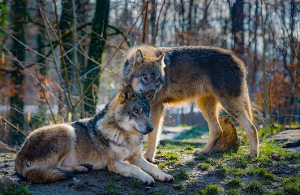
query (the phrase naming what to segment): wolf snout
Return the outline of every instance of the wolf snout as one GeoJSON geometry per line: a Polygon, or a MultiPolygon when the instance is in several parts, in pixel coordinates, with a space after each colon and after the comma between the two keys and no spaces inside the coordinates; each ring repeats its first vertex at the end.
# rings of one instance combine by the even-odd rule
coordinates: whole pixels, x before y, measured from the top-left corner
{"type": "Polygon", "coordinates": [[[154,128],[150,125],[149,124],[146,128],[146,130],[149,134],[153,129],[154,128]]]}
{"type": "Polygon", "coordinates": [[[155,90],[150,90],[152,91],[143,92],[142,95],[149,101],[153,99],[155,95],[155,90]]]}

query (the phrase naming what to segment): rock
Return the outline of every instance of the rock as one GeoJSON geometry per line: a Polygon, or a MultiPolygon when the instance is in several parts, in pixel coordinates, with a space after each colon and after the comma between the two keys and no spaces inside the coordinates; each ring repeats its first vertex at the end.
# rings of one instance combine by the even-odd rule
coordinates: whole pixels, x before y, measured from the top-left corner
{"type": "Polygon", "coordinates": [[[288,130],[280,132],[265,141],[270,142],[272,141],[282,143],[282,146],[286,148],[296,147],[300,146],[300,129],[296,130],[288,130]]]}
{"type": "Polygon", "coordinates": [[[298,152],[300,155],[300,129],[296,129],[298,130],[288,130],[280,132],[272,137],[272,138],[267,139],[266,142],[270,142],[274,141],[275,142],[282,143],[282,147],[284,148],[288,148],[289,151],[294,152],[298,152]]]}
{"type": "Polygon", "coordinates": [[[293,153],[298,152],[296,153],[300,154],[300,146],[296,147],[290,148],[287,148],[287,150],[293,153]]]}
{"type": "Polygon", "coordinates": [[[14,185],[18,185],[18,184],[17,180],[9,176],[1,175],[0,176],[0,194],[4,193],[9,187],[14,185]]]}
{"type": "Polygon", "coordinates": [[[231,150],[233,150],[235,153],[238,150],[241,143],[236,132],[236,129],[233,122],[229,116],[223,116],[219,118],[219,122],[221,127],[223,131],[223,133],[221,137],[217,142],[217,143],[214,148],[219,151],[221,152],[225,152],[231,150]]]}

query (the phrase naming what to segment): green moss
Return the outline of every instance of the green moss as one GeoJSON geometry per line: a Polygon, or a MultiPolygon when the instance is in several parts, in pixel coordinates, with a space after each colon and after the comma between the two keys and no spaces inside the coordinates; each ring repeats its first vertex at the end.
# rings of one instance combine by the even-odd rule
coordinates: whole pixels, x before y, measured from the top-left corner
{"type": "Polygon", "coordinates": [[[227,195],[240,195],[241,194],[239,190],[237,189],[229,189],[227,193],[227,195]]]}
{"type": "Polygon", "coordinates": [[[278,189],[280,190],[266,192],[266,195],[285,195],[285,194],[283,190],[284,189],[278,189]]]}
{"type": "Polygon", "coordinates": [[[234,175],[235,176],[244,176],[250,171],[247,169],[245,169],[233,167],[230,169],[230,173],[234,175]]]}
{"type": "Polygon", "coordinates": [[[217,160],[210,158],[209,158],[205,160],[205,162],[210,164],[213,165],[217,165],[218,164],[217,160]]]}
{"type": "Polygon", "coordinates": [[[204,171],[209,169],[211,165],[208,163],[200,163],[197,165],[197,169],[198,168],[204,171]]]}
{"type": "Polygon", "coordinates": [[[224,192],[223,188],[216,184],[210,184],[206,186],[205,185],[204,189],[202,189],[196,190],[195,194],[198,195],[215,195],[221,193],[223,190],[224,192]]]}
{"type": "Polygon", "coordinates": [[[279,160],[281,161],[278,161],[275,165],[276,168],[284,168],[288,167],[289,163],[285,162],[287,161],[279,160]]]}
{"type": "Polygon", "coordinates": [[[135,188],[141,188],[143,183],[142,182],[141,180],[134,178],[130,181],[132,181],[131,184],[132,182],[132,187],[135,188]]]}
{"type": "Polygon", "coordinates": [[[247,168],[248,162],[245,157],[246,156],[235,156],[233,159],[235,163],[234,164],[235,167],[239,168],[243,168],[243,169],[247,168]]]}
{"type": "Polygon", "coordinates": [[[300,194],[300,175],[294,175],[296,176],[288,177],[283,177],[282,179],[284,186],[284,192],[288,194],[300,194]]]}
{"type": "Polygon", "coordinates": [[[135,192],[131,195],[144,195],[144,193],[142,192],[135,192]]]}
{"type": "Polygon", "coordinates": [[[118,174],[113,174],[112,179],[114,181],[119,181],[120,180],[122,176],[118,174]]]}
{"type": "Polygon", "coordinates": [[[153,191],[153,195],[167,195],[166,191],[164,190],[166,189],[159,188],[161,189],[157,189],[153,191]]]}
{"type": "Polygon", "coordinates": [[[34,193],[32,191],[28,190],[28,186],[29,188],[28,184],[23,185],[19,186],[20,185],[16,185],[12,184],[14,185],[9,186],[3,194],[4,195],[33,195],[34,193]]]}
{"type": "Polygon", "coordinates": [[[119,187],[116,183],[112,182],[110,182],[106,184],[104,188],[107,190],[107,193],[112,194],[122,194],[120,190],[119,191],[119,187]]]}
{"type": "Polygon", "coordinates": [[[231,187],[240,187],[242,184],[242,179],[240,178],[233,178],[229,180],[226,182],[227,187],[228,186],[231,187]]]}
{"type": "Polygon", "coordinates": [[[198,156],[194,159],[199,160],[206,160],[207,158],[207,156],[202,154],[198,156]]]}
{"type": "Polygon", "coordinates": [[[264,178],[269,181],[274,181],[276,180],[276,176],[270,173],[268,173],[268,171],[264,168],[259,168],[257,169],[253,169],[252,172],[258,176],[264,178]]]}
{"type": "Polygon", "coordinates": [[[172,151],[163,151],[156,156],[159,158],[163,158],[165,160],[174,160],[178,161],[180,157],[180,154],[178,152],[172,151]]]}
{"type": "Polygon", "coordinates": [[[262,185],[263,184],[257,181],[253,181],[249,183],[245,186],[245,191],[249,194],[264,194],[265,191],[265,187],[262,185]]]}
{"type": "Polygon", "coordinates": [[[183,169],[179,170],[173,171],[174,175],[173,175],[176,180],[188,179],[190,177],[190,173],[185,169],[183,169]]]}
{"type": "Polygon", "coordinates": [[[265,157],[261,155],[260,157],[254,158],[250,161],[253,163],[254,163],[259,167],[268,167],[268,165],[272,163],[272,161],[269,157],[265,157]]]}
{"type": "Polygon", "coordinates": [[[220,167],[219,165],[215,172],[216,176],[221,177],[223,177],[229,174],[227,173],[229,172],[227,168],[225,166],[221,165],[220,167]]]}
{"type": "Polygon", "coordinates": [[[184,184],[183,183],[179,183],[177,184],[173,184],[173,188],[176,189],[180,190],[184,189],[184,184]]]}
{"type": "Polygon", "coordinates": [[[196,162],[193,160],[191,160],[185,163],[187,166],[194,166],[196,162]]]}

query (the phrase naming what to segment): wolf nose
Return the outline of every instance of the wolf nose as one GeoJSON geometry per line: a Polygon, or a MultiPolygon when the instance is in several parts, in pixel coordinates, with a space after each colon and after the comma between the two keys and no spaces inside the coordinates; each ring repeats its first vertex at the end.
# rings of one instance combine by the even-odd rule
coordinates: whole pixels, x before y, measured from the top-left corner
{"type": "Polygon", "coordinates": [[[154,128],[150,125],[149,124],[146,128],[147,132],[151,132],[153,129],[154,128]]]}
{"type": "Polygon", "coordinates": [[[149,101],[153,99],[155,94],[155,90],[150,90],[152,91],[143,93],[143,96],[149,101]]]}

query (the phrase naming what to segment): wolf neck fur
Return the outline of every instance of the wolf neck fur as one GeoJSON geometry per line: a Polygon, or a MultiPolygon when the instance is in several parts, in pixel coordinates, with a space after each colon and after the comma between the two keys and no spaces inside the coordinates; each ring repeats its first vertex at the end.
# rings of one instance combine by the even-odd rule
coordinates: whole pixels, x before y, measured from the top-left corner
{"type": "MultiPolygon", "coordinates": [[[[131,133],[125,130],[121,127],[118,124],[114,118],[114,113],[110,112],[104,111],[105,113],[100,118],[94,125],[94,129],[96,132],[101,134],[106,140],[120,146],[135,145],[141,144],[143,141],[143,135],[139,133],[131,133]]],[[[108,108],[110,109],[107,108],[114,105],[112,104],[113,105],[108,105],[106,106],[106,110],[114,110],[114,108],[108,108]]]]}
{"type": "Polygon", "coordinates": [[[117,125],[115,121],[112,119],[111,121],[104,118],[100,120],[97,125],[97,130],[102,134],[104,138],[111,142],[112,142],[117,145],[123,146],[135,144],[134,145],[140,144],[142,141],[143,135],[138,133],[133,133],[135,134],[130,133],[117,125]]]}

